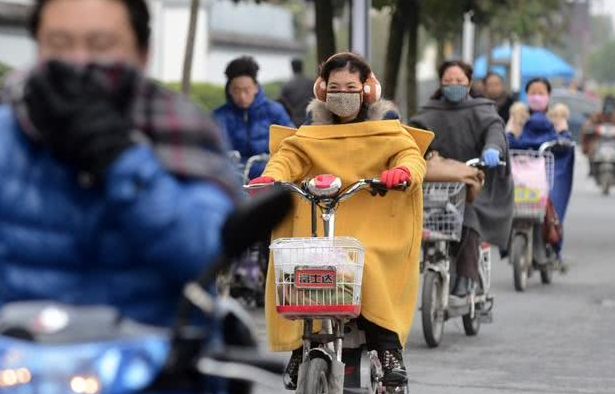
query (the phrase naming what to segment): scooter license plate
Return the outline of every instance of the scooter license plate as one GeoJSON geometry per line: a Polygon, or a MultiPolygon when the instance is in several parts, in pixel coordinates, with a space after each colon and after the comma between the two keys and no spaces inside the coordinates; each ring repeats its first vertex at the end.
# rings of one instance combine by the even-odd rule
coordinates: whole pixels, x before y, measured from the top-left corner
{"type": "Polygon", "coordinates": [[[523,187],[515,187],[514,202],[517,204],[524,204],[539,203],[541,200],[541,191],[539,190],[523,187]]]}
{"type": "Polygon", "coordinates": [[[335,289],[336,287],[337,272],[334,266],[319,267],[301,266],[303,267],[295,267],[295,288],[300,289],[335,289]]]}

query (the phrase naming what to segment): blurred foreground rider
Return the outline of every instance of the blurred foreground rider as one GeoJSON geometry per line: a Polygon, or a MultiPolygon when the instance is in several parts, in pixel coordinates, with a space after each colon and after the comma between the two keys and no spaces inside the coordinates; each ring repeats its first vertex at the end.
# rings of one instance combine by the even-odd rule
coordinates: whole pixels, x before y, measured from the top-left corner
{"type": "Polygon", "coordinates": [[[102,304],[114,306],[124,315],[146,323],[164,325],[171,323],[183,284],[203,270],[220,250],[220,228],[233,204],[236,188],[232,171],[227,166],[221,137],[207,116],[184,98],[165,90],[142,77],[149,50],[149,15],[145,0],[43,0],[35,3],[30,28],[38,44],[38,66],[9,81],[8,88],[10,103],[0,108],[0,303],[27,300],[52,300],[79,305],[102,304]]]}

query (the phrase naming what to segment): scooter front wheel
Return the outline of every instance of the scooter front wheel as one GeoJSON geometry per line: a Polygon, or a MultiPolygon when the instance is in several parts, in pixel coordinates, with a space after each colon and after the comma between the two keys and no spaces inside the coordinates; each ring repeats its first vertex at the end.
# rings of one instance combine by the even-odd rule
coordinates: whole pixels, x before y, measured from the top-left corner
{"type": "Polygon", "coordinates": [[[472,318],[470,312],[462,316],[463,326],[464,326],[464,330],[467,336],[475,336],[479,333],[481,324],[480,311],[475,309],[474,317],[472,318]]]}
{"type": "Polygon", "coordinates": [[[443,333],[444,321],[444,309],[441,301],[443,289],[442,279],[440,275],[433,271],[429,270],[424,274],[421,304],[422,323],[424,338],[429,347],[437,347],[441,341],[443,333]]]}
{"type": "Polygon", "coordinates": [[[328,394],[329,392],[328,380],[329,374],[329,365],[325,359],[319,358],[314,358],[309,361],[306,382],[306,387],[305,394],[328,394]]]}
{"type": "Polygon", "coordinates": [[[510,258],[513,268],[514,286],[516,291],[521,292],[525,290],[527,282],[528,270],[526,259],[527,244],[527,240],[525,236],[521,234],[516,234],[511,243],[510,254],[510,258]]]}

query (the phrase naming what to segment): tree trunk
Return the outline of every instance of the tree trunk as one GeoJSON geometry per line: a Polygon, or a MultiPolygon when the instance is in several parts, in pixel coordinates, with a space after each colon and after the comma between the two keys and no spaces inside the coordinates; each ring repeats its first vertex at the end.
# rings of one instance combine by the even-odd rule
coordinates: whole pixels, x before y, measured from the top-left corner
{"type": "Polygon", "coordinates": [[[391,18],[389,33],[389,37],[386,55],[383,93],[384,97],[391,100],[395,100],[398,81],[398,76],[401,63],[401,59],[403,47],[403,43],[406,29],[406,25],[403,12],[404,8],[403,4],[405,0],[398,0],[393,14],[391,18]]]}
{"type": "Polygon", "coordinates": [[[486,57],[486,72],[488,73],[491,69],[493,65],[493,52],[495,41],[495,33],[494,29],[490,26],[486,26],[487,34],[486,57]]]}
{"type": "Polygon", "coordinates": [[[335,36],[333,25],[333,17],[334,13],[332,1],[330,0],[315,0],[315,10],[317,47],[317,63],[319,64],[324,61],[325,61],[331,56],[336,53],[335,36]]]}
{"type": "Polygon", "coordinates": [[[194,54],[194,50],[196,35],[197,19],[200,6],[200,0],[191,0],[190,16],[187,36],[185,50],[182,81],[182,92],[187,96],[190,92],[192,66],[194,54]]]}
{"type": "Polygon", "coordinates": [[[406,118],[408,119],[416,113],[418,108],[418,88],[416,68],[418,61],[419,19],[419,15],[420,9],[418,0],[405,0],[411,7],[406,19],[408,26],[408,48],[406,65],[407,67],[407,74],[406,72],[407,83],[406,118]]]}
{"type": "Polygon", "coordinates": [[[444,37],[445,36],[439,36],[441,37],[436,37],[437,43],[436,61],[435,66],[436,72],[445,59],[445,49],[447,41],[444,37]]]}

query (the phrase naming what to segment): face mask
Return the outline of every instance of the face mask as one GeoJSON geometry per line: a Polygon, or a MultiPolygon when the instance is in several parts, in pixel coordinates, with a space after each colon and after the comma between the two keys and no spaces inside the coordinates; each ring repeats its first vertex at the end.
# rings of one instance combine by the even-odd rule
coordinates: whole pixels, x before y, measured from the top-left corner
{"type": "Polygon", "coordinates": [[[453,103],[457,103],[463,100],[467,95],[468,91],[468,87],[465,85],[442,85],[441,89],[444,96],[448,101],[453,103]]]}
{"type": "Polygon", "coordinates": [[[359,112],[362,104],[360,90],[355,92],[328,92],[326,96],[326,102],[325,104],[326,108],[334,114],[340,117],[348,117],[359,112]]]}
{"type": "Polygon", "coordinates": [[[549,101],[549,97],[548,95],[540,94],[533,94],[527,96],[528,104],[529,106],[532,111],[545,111],[547,108],[549,101]]]}

